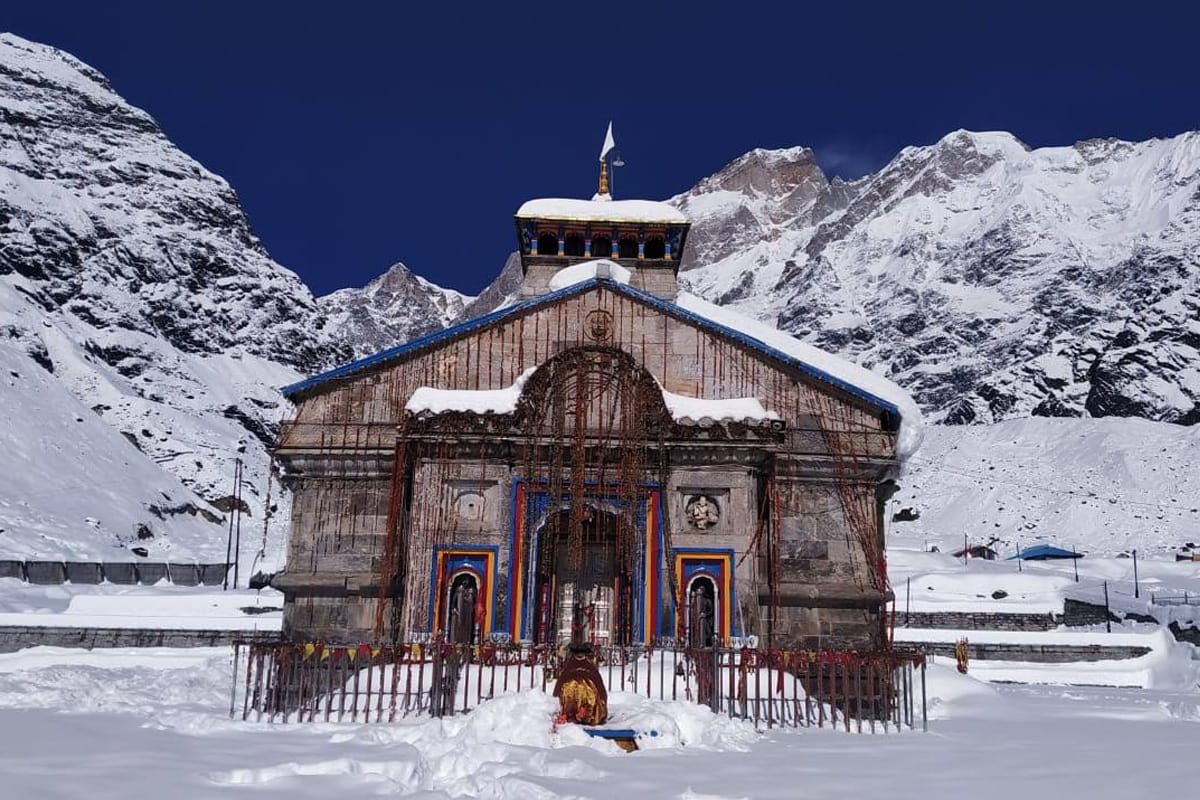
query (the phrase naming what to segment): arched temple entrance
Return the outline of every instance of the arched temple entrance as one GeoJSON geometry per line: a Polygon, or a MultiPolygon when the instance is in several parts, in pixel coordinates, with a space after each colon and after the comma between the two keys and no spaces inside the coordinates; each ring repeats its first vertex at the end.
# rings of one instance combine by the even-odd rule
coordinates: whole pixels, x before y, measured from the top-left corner
{"type": "Polygon", "coordinates": [[[717,639],[720,598],[713,579],[706,575],[698,575],[689,582],[686,594],[685,630],[688,647],[705,648],[715,646],[717,639]]]}
{"type": "Polygon", "coordinates": [[[572,511],[564,510],[551,515],[538,533],[537,588],[534,638],[536,642],[559,644],[586,642],[596,645],[627,644],[631,640],[632,612],[631,581],[619,555],[623,546],[619,519],[588,504],[576,525],[572,526],[572,511]]]}
{"type": "Polygon", "coordinates": [[[476,637],[476,626],[482,621],[478,612],[479,598],[479,584],[475,575],[465,570],[453,575],[443,600],[445,604],[441,617],[443,621],[445,640],[449,642],[459,644],[473,644],[476,637]]]}

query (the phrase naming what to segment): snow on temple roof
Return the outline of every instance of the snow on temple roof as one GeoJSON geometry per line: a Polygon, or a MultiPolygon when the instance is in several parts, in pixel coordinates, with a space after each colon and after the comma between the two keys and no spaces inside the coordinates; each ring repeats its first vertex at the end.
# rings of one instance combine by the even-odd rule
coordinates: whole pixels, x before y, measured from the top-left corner
{"type": "MultiPolygon", "coordinates": [[[[418,416],[433,415],[450,412],[466,412],[478,414],[510,414],[515,412],[525,384],[537,368],[528,368],[508,387],[490,390],[449,390],[424,386],[416,389],[405,406],[406,411],[418,416]]],[[[707,422],[744,422],[752,424],[776,420],[780,418],[776,412],[766,410],[758,399],[753,397],[722,399],[695,398],[670,392],[660,386],[665,406],[675,421],[686,424],[703,424],[707,422]]]]}
{"type": "Polygon", "coordinates": [[[653,222],[669,224],[687,224],[689,219],[674,207],[662,202],[643,200],[590,200],[555,198],[543,198],[527,201],[518,209],[516,216],[522,218],[533,218],[587,221],[636,222],[653,222]]]}
{"type": "MultiPolygon", "coordinates": [[[[900,416],[900,425],[897,441],[897,457],[902,461],[917,450],[923,437],[921,413],[909,394],[889,380],[871,371],[805,343],[778,329],[684,293],[672,303],[608,278],[593,277],[459,324],[282,388],[281,392],[290,399],[333,380],[347,378],[375,366],[430,348],[490,326],[510,317],[532,311],[601,286],[629,297],[668,314],[714,331],[766,356],[786,364],[815,379],[829,384],[877,408],[900,416]]],[[[419,402],[435,406],[434,401],[468,403],[479,403],[485,414],[487,405],[500,406],[499,399],[478,397],[473,399],[428,394],[419,402]]],[[[510,387],[500,390],[487,390],[488,394],[511,391],[510,387]]],[[[457,396],[463,392],[447,392],[457,396]]]]}
{"type": "Polygon", "coordinates": [[[550,278],[549,285],[550,290],[558,290],[595,278],[606,279],[623,284],[628,284],[632,274],[630,270],[613,261],[606,259],[598,259],[569,266],[559,270],[550,278]]]}
{"type": "Polygon", "coordinates": [[[753,338],[773,349],[801,362],[810,369],[834,378],[833,383],[851,386],[885,401],[897,409],[902,419],[897,444],[897,456],[902,459],[918,450],[923,437],[921,412],[909,394],[890,380],[867,369],[802,341],[783,331],[728,309],[711,304],[693,295],[680,292],[675,303],[683,309],[717,324],[734,330],[753,338]]]}
{"type": "Polygon", "coordinates": [[[515,412],[524,384],[537,368],[530,368],[517,377],[512,385],[500,389],[488,390],[451,390],[428,387],[420,387],[415,390],[405,406],[406,411],[419,415],[427,413],[436,414],[446,412],[469,412],[479,414],[509,414],[515,412]]]}
{"type": "Polygon", "coordinates": [[[662,393],[665,405],[675,421],[683,423],[725,422],[729,421],[753,423],[758,423],[780,419],[779,415],[773,411],[768,411],[756,397],[750,397],[719,399],[697,398],[673,393],[663,388],[662,393]]]}

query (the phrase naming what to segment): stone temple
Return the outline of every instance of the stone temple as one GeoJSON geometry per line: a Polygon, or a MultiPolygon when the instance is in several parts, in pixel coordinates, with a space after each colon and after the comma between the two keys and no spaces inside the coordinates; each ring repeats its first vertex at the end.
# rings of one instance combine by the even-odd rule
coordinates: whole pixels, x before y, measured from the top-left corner
{"type": "Polygon", "coordinates": [[[493,312],[284,388],[296,412],[282,428],[276,451],[293,503],[286,567],[273,581],[285,594],[284,635],[293,640],[342,644],[420,641],[645,644],[671,639],[701,646],[757,641],[759,646],[873,649],[883,644],[890,593],[884,560],[883,509],[899,464],[919,434],[919,416],[905,394],[888,381],[769,327],[680,291],[677,279],[690,222],[670,204],[610,198],[605,154],[601,156],[599,190],[591,200],[539,199],[522,205],[514,219],[524,278],[520,291],[493,312]]]}

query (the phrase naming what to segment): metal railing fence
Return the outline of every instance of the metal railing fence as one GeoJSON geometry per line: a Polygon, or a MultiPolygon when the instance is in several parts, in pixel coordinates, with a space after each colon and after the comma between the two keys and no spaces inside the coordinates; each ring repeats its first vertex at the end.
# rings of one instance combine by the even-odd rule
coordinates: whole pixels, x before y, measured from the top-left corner
{"type": "MultiPolygon", "coordinates": [[[[458,645],[434,642],[399,645],[330,646],[313,643],[239,643],[234,644],[234,671],[229,710],[231,718],[274,723],[320,722],[391,722],[414,715],[447,716],[467,712],[480,703],[503,694],[551,690],[564,653],[556,647],[528,645],[458,645]]],[[[730,648],[688,648],[672,641],[650,646],[602,646],[595,649],[596,662],[609,692],[625,691],[660,700],[684,700],[704,704],[717,713],[754,722],[756,727],[831,727],[857,732],[885,732],[927,727],[924,653],[892,650],[875,652],[730,648]]]]}

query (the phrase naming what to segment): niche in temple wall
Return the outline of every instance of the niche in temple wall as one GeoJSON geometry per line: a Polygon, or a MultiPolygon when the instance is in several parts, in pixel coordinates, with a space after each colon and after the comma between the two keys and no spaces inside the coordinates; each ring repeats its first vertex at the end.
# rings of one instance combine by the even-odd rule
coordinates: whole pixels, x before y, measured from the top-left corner
{"type": "Polygon", "coordinates": [[[730,489],[726,486],[709,484],[682,486],[678,488],[675,504],[677,514],[675,528],[682,532],[700,534],[724,532],[729,529],[730,501],[730,489]]]}
{"type": "Polygon", "coordinates": [[[470,465],[445,481],[444,501],[449,512],[448,516],[456,530],[463,532],[496,532],[505,527],[506,523],[502,467],[488,465],[484,467],[470,465]]]}

